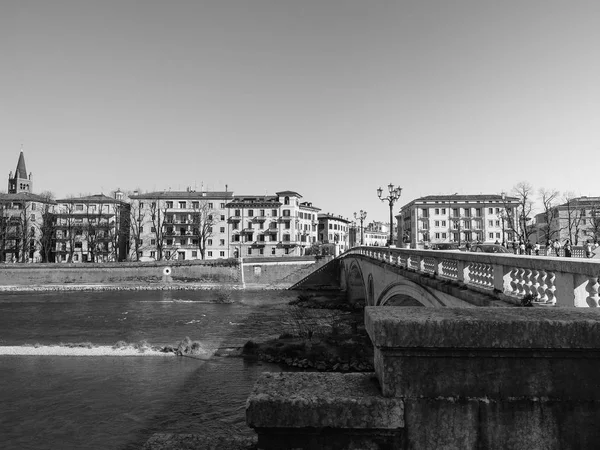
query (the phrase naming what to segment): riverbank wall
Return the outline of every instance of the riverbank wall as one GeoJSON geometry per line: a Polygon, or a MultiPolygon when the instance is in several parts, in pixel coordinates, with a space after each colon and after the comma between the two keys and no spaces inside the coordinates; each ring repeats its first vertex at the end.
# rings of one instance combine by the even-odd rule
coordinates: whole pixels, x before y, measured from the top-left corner
{"type": "Polygon", "coordinates": [[[236,289],[248,287],[265,288],[288,288],[327,261],[310,257],[280,258],[257,258],[202,261],[176,261],[62,264],[6,264],[0,267],[0,290],[79,290],[83,289],[100,290],[105,287],[110,289],[182,289],[219,287],[236,289]]]}

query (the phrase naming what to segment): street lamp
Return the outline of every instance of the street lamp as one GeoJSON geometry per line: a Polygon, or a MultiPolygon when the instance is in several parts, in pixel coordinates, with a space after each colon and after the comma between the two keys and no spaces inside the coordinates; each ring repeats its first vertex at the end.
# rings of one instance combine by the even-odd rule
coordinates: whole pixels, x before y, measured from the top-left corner
{"type": "Polygon", "coordinates": [[[362,210],[361,209],[358,215],[355,211],[354,214],[354,218],[360,221],[361,231],[361,246],[364,245],[364,237],[363,226],[363,222],[367,216],[367,212],[362,210]]]}
{"type": "Polygon", "coordinates": [[[393,242],[393,205],[400,197],[402,189],[401,187],[394,187],[394,185],[390,183],[388,187],[389,194],[385,197],[383,197],[383,190],[380,186],[377,190],[377,195],[381,201],[388,201],[389,205],[390,213],[390,232],[389,245],[391,246],[393,242]]]}

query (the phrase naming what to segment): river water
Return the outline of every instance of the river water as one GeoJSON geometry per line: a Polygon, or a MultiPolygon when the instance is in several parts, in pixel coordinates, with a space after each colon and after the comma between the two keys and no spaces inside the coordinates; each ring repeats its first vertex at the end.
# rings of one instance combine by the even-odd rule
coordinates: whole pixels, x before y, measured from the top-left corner
{"type": "MultiPolygon", "coordinates": [[[[213,436],[236,434],[251,436],[254,432],[245,426],[245,402],[258,375],[264,371],[280,371],[279,366],[263,363],[248,363],[241,358],[213,356],[207,360],[177,357],[146,356],[138,357],[116,356],[88,357],[56,356],[0,356],[0,448],[5,449],[139,449],[154,432],[203,433],[213,436]]],[[[154,291],[134,292],[114,292],[28,293],[0,294],[0,346],[91,342],[96,345],[112,345],[118,341],[135,342],[143,340],[156,345],[173,345],[187,336],[207,349],[242,346],[248,339],[265,339],[287,331],[283,319],[287,303],[298,295],[290,291],[232,291],[232,304],[216,304],[216,291],[154,291]]]]}

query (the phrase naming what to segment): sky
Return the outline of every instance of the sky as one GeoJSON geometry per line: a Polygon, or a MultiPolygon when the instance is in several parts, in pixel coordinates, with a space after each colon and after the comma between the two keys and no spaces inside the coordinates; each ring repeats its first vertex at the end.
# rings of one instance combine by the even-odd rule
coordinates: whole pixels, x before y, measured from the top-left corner
{"type": "Polygon", "coordinates": [[[573,0],[414,0],[410,1],[346,0],[216,0],[209,1],[115,0],[3,0],[0,5],[0,168],[6,175],[15,168],[22,145],[35,192],[52,191],[58,197],[124,190],[229,190],[241,195],[262,195],[290,189],[326,212],[350,218],[361,209],[367,211],[367,220],[389,220],[389,205],[377,199],[376,189],[392,183],[404,190],[393,211],[420,196],[440,194],[498,194],[525,180],[534,187],[573,192],[577,195],[600,195],[597,176],[600,147],[600,2],[573,0]]]}

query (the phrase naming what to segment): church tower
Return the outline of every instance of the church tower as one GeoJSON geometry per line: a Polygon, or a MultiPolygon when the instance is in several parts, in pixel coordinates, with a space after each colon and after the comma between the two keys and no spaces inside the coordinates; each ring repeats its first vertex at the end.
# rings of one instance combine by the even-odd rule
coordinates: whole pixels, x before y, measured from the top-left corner
{"type": "Polygon", "coordinates": [[[14,176],[14,178],[12,172],[9,174],[8,185],[8,193],[32,192],[32,185],[31,174],[28,175],[26,169],[24,156],[22,148],[20,154],[14,176]]]}

